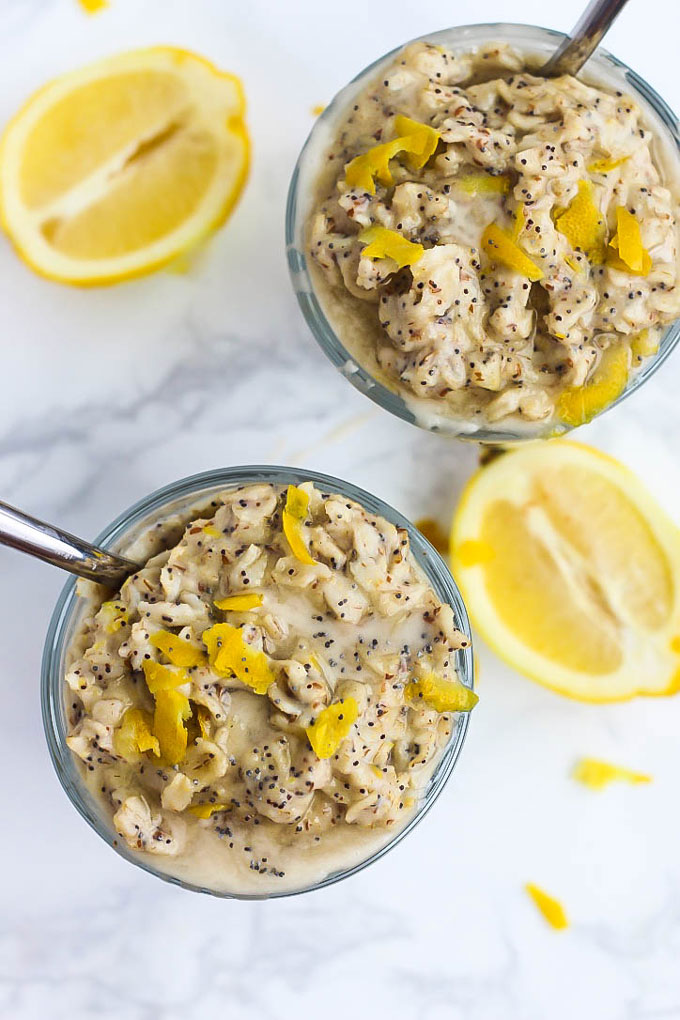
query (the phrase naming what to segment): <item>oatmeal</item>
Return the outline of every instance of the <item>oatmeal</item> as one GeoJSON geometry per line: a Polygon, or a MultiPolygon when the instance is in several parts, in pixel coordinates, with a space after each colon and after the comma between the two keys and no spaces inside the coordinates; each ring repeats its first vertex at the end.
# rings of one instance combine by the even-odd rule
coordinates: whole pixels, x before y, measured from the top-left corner
{"type": "Polygon", "coordinates": [[[111,599],[92,598],[75,641],[67,673],[68,745],[82,762],[88,781],[121,840],[169,873],[223,891],[266,892],[303,887],[362,860],[393,837],[414,812],[452,732],[457,712],[470,710],[477,697],[457,679],[456,654],[469,640],[457,629],[452,607],[441,603],[410,552],[407,533],[343,496],[321,492],[310,481],[296,488],[254,483],[227,492],[187,520],[153,528],[127,553],[143,564],[111,599]]]}
{"type": "Polygon", "coordinates": [[[318,179],[306,241],[314,286],[329,321],[352,356],[415,409],[482,425],[524,421],[537,427],[581,424],[621,393],[634,369],[655,353],[665,326],[680,314],[677,241],[678,200],[662,173],[654,136],[631,97],[589,85],[569,75],[547,80],[526,70],[526,60],[511,48],[496,44],[459,56],[443,47],[421,42],[407,46],[340,118],[318,179]]]}

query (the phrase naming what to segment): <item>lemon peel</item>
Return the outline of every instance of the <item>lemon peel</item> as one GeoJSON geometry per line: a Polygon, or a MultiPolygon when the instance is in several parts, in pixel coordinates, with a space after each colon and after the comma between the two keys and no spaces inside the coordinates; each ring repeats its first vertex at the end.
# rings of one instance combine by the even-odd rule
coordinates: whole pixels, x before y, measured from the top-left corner
{"type": "Polygon", "coordinates": [[[191,717],[191,709],[188,698],[177,690],[171,689],[159,689],[155,695],[155,708],[153,720],[153,732],[159,743],[161,755],[166,764],[172,765],[180,763],[186,755],[188,733],[184,722],[191,717]]]}
{"type": "Polygon", "coordinates": [[[367,228],[359,234],[358,240],[366,245],[362,252],[362,256],[374,259],[388,258],[394,261],[399,269],[416,264],[424,253],[425,249],[421,244],[410,241],[397,232],[380,226],[375,225],[367,228]]]}
{"type": "Polygon", "coordinates": [[[263,595],[255,593],[250,593],[243,595],[237,595],[229,596],[219,600],[215,600],[215,606],[219,609],[225,611],[247,611],[262,606],[263,602],[263,595]]]}
{"type": "Polygon", "coordinates": [[[151,645],[161,651],[173,665],[186,668],[198,667],[205,664],[205,656],[199,648],[188,641],[166,631],[160,630],[151,636],[150,641],[151,645]]]}
{"type": "Polygon", "coordinates": [[[627,384],[629,373],[628,351],[624,345],[621,344],[604,349],[599,363],[591,377],[584,385],[565,389],[559,396],[556,406],[557,417],[565,424],[574,427],[587,423],[622,394],[627,384]]]}
{"type": "Polygon", "coordinates": [[[642,244],[640,226],[636,218],[625,207],[619,206],[616,211],[617,223],[617,232],[608,245],[617,253],[613,257],[608,253],[608,264],[623,271],[645,276],[651,271],[652,261],[649,253],[642,244]]]}
{"type": "Polygon", "coordinates": [[[542,915],[551,927],[557,930],[566,929],[569,925],[568,919],[561,903],[536,885],[532,883],[526,883],[525,889],[542,915]]]}
{"type": "Polygon", "coordinates": [[[162,691],[173,690],[190,682],[190,678],[184,669],[165,666],[152,660],[144,660],[143,665],[143,670],[148,689],[154,696],[162,691]]]}
{"type": "Polygon", "coordinates": [[[393,180],[389,167],[390,160],[402,152],[407,154],[412,169],[422,168],[436,148],[440,135],[436,130],[428,126],[399,115],[395,119],[396,130],[405,132],[388,142],[373,147],[351,160],[345,167],[345,182],[348,187],[360,189],[375,195],[375,180],[387,187],[392,186],[393,180]]]}
{"type": "Polygon", "coordinates": [[[543,272],[519,247],[510,236],[506,233],[496,224],[492,223],[485,228],[481,241],[481,246],[492,262],[500,263],[517,272],[534,282],[543,278],[543,272]]]}
{"type": "Polygon", "coordinates": [[[321,710],[315,720],[305,731],[313,750],[320,759],[326,759],[331,757],[348,734],[358,715],[358,706],[356,700],[350,696],[342,700],[334,703],[321,710]]]}
{"type": "Polygon", "coordinates": [[[597,759],[591,758],[583,758],[576,763],[572,772],[572,778],[593,790],[601,790],[611,783],[617,781],[627,782],[633,784],[645,784],[653,781],[650,775],[638,772],[597,759]]]}
{"type": "Polygon", "coordinates": [[[275,679],[264,652],[254,649],[245,642],[242,629],[227,623],[218,623],[203,633],[202,638],[208,650],[210,663],[215,672],[226,677],[234,675],[257,694],[264,695],[275,679]]]}
{"type": "Polygon", "coordinates": [[[114,731],[113,743],[115,752],[126,760],[134,759],[137,754],[152,750],[155,756],[160,757],[160,746],[158,740],[151,731],[152,719],[150,714],[139,709],[131,708],[125,712],[120,727],[114,731]]]}
{"type": "Polygon", "coordinates": [[[605,159],[595,160],[587,166],[587,171],[590,173],[608,173],[617,168],[627,161],[631,157],[628,155],[615,159],[605,159]]]}
{"type": "Polygon", "coordinates": [[[187,808],[188,811],[196,817],[200,819],[208,819],[216,812],[226,811],[231,809],[231,805],[216,803],[203,803],[205,804],[192,805],[187,808]]]}
{"type": "Polygon", "coordinates": [[[460,177],[455,180],[455,186],[459,188],[466,193],[472,195],[496,194],[500,195],[504,195],[508,194],[510,187],[510,180],[508,176],[504,175],[493,175],[485,173],[475,173],[460,177]]]}
{"type": "Polygon", "coordinates": [[[556,219],[556,229],[566,237],[572,248],[581,250],[593,264],[599,264],[604,259],[605,222],[594,200],[592,182],[583,180],[578,182],[577,194],[562,213],[556,219]]]}
{"type": "Polygon", "coordinates": [[[299,561],[308,565],[314,565],[316,562],[309,552],[303,538],[303,523],[307,517],[309,506],[309,496],[305,491],[293,485],[289,485],[287,492],[286,504],[282,516],[282,524],[284,533],[293,554],[299,561]]]}
{"type": "Polygon", "coordinates": [[[448,681],[430,672],[425,672],[417,679],[408,683],[405,689],[406,696],[412,701],[421,700],[429,707],[438,712],[470,712],[478,702],[479,698],[473,691],[458,680],[448,681]]]}
{"type": "Polygon", "coordinates": [[[214,525],[208,524],[203,527],[203,532],[207,535],[211,537],[222,537],[222,532],[217,528],[214,525]]]}

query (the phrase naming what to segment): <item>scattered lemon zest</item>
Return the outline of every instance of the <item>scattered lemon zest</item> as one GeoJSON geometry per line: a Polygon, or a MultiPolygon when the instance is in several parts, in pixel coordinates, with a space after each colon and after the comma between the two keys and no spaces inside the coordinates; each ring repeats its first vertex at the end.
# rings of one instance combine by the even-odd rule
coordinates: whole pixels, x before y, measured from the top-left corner
{"type": "Polygon", "coordinates": [[[215,606],[219,609],[225,611],[247,611],[262,606],[263,602],[263,595],[255,593],[247,593],[249,594],[233,595],[215,601],[215,606]]]}
{"type": "Polygon", "coordinates": [[[209,728],[210,715],[206,709],[199,705],[196,712],[198,722],[202,738],[207,739],[210,734],[210,726],[209,728]]]}
{"type": "Polygon", "coordinates": [[[184,669],[165,666],[152,660],[143,660],[143,670],[148,689],[155,696],[161,691],[173,690],[190,682],[190,678],[184,669]]]}
{"type": "Polygon", "coordinates": [[[570,925],[565,912],[560,902],[552,897],[533,883],[526,883],[525,889],[543,916],[550,926],[557,930],[565,929],[570,925]]]}
{"type": "Polygon", "coordinates": [[[429,672],[422,674],[418,679],[410,682],[406,685],[405,694],[411,701],[422,700],[431,708],[438,712],[470,712],[477,703],[479,699],[475,692],[457,680],[449,681],[429,672]]]}
{"type": "Polygon", "coordinates": [[[448,554],[449,548],[448,536],[438,522],[432,518],[422,518],[415,522],[415,526],[438,552],[444,555],[448,554]]]}
{"type": "Polygon", "coordinates": [[[129,622],[129,617],[125,606],[114,601],[107,601],[102,603],[97,615],[97,620],[104,623],[106,633],[114,634],[129,622]]]}
{"type": "Polygon", "coordinates": [[[574,256],[567,255],[564,260],[567,265],[575,272],[579,274],[583,274],[584,270],[582,266],[574,256]]]}
{"type": "Polygon", "coordinates": [[[615,159],[606,159],[596,160],[587,166],[587,171],[590,173],[607,173],[617,168],[627,161],[631,157],[628,155],[615,159]]]}
{"type": "Polygon", "coordinates": [[[498,194],[503,195],[507,195],[510,188],[510,180],[508,176],[504,175],[494,175],[482,172],[467,175],[460,177],[455,180],[455,186],[470,195],[498,194]]]}
{"type": "Polygon", "coordinates": [[[227,623],[218,623],[203,633],[202,638],[208,650],[210,663],[215,672],[226,677],[235,676],[258,694],[264,695],[275,679],[265,653],[253,648],[245,642],[242,629],[227,623]]]}
{"type": "Polygon", "coordinates": [[[361,254],[362,256],[374,259],[389,258],[395,262],[399,269],[416,264],[424,253],[425,249],[421,244],[412,242],[397,232],[380,226],[374,225],[359,233],[358,240],[366,245],[361,254]]]}
{"type": "Polygon", "coordinates": [[[622,271],[630,272],[636,275],[648,275],[652,265],[652,261],[649,253],[642,244],[640,226],[635,216],[624,206],[619,206],[616,211],[617,221],[617,232],[608,245],[616,252],[616,256],[612,258],[609,252],[608,263],[616,268],[621,268],[620,264],[624,265],[622,271]]]}
{"type": "Polygon", "coordinates": [[[311,107],[311,114],[316,117],[323,113],[325,109],[325,105],[321,104],[318,104],[311,107]]]}
{"type": "Polygon", "coordinates": [[[191,717],[191,709],[189,700],[185,695],[174,689],[160,689],[155,695],[155,709],[153,723],[153,732],[159,743],[162,758],[167,764],[172,765],[180,763],[186,755],[188,733],[184,722],[191,717]]]}
{"type": "Polygon", "coordinates": [[[287,491],[286,505],[282,515],[282,524],[284,533],[293,554],[299,561],[308,565],[313,565],[317,562],[310,554],[303,537],[303,523],[307,517],[309,506],[309,496],[305,491],[291,484],[287,491]]]}
{"type": "Polygon", "coordinates": [[[313,723],[305,730],[312,748],[320,759],[326,759],[331,757],[348,734],[358,715],[358,706],[356,700],[351,696],[327,706],[321,710],[313,723]]]}
{"type": "Polygon", "coordinates": [[[216,812],[226,811],[231,809],[231,805],[216,803],[203,803],[205,804],[190,805],[187,809],[191,814],[200,819],[208,819],[216,812]]]}
{"type": "Polygon", "coordinates": [[[594,265],[603,262],[606,227],[600,211],[595,203],[592,182],[583,180],[578,182],[578,192],[566,209],[556,220],[556,229],[566,237],[572,248],[581,250],[594,265]]]}
{"type": "Polygon", "coordinates": [[[214,537],[222,537],[222,532],[217,528],[214,525],[208,524],[203,527],[203,532],[207,535],[214,537]]]}
{"type": "Polygon", "coordinates": [[[651,783],[652,779],[650,775],[633,771],[595,758],[582,758],[576,764],[572,772],[572,778],[593,790],[601,790],[611,783],[617,781],[622,781],[637,784],[651,783]]]}
{"type": "Polygon", "coordinates": [[[456,556],[460,564],[464,567],[469,567],[487,563],[494,558],[495,554],[493,547],[487,542],[479,540],[468,539],[462,542],[458,547],[456,551],[456,556]]]}
{"type": "Polygon", "coordinates": [[[160,757],[160,746],[158,740],[152,733],[152,718],[150,714],[136,708],[131,708],[125,712],[120,727],[114,731],[113,743],[115,752],[126,760],[134,759],[136,754],[152,750],[155,756],[160,757]]]}
{"type": "Polygon", "coordinates": [[[161,651],[174,666],[189,668],[205,665],[206,660],[202,650],[188,641],[166,631],[160,630],[151,635],[150,641],[151,645],[161,651]]]}
{"type": "Polygon", "coordinates": [[[631,352],[634,357],[649,357],[658,352],[659,346],[659,340],[658,335],[652,335],[648,329],[645,329],[631,339],[631,352]]]}
{"type": "Polygon", "coordinates": [[[366,152],[352,159],[345,167],[345,182],[348,187],[361,189],[375,195],[375,180],[387,187],[392,186],[393,180],[389,167],[390,160],[402,152],[406,153],[412,169],[421,169],[435,150],[440,136],[435,129],[406,117],[398,116],[394,119],[396,130],[405,132],[388,142],[372,147],[366,152]]]}
{"type": "Polygon", "coordinates": [[[620,344],[603,350],[600,362],[589,380],[584,385],[566,388],[559,396],[556,407],[557,415],[563,423],[575,427],[588,422],[621,395],[625,389],[629,375],[628,352],[624,345],[620,344]]]}
{"type": "Polygon", "coordinates": [[[532,282],[542,279],[543,275],[542,271],[497,224],[492,223],[485,228],[481,241],[481,246],[486,252],[492,262],[498,262],[528,278],[532,282]]]}
{"type": "Polygon", "coordinates": [[[402,115],[397,115],[395,119],[395,127],[398,133],[407,143],[404,149],[406,153],[406,160],[411,169],[417,170],[422,168],[434,153],[441,137],[439,132],[430,126],[402,115]]]}

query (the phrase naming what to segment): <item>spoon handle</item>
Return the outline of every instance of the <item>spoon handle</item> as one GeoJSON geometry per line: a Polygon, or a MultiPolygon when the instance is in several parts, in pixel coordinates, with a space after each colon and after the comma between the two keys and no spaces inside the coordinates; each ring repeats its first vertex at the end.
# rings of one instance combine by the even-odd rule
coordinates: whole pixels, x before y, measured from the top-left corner
{"type": "Polygon", "coordinates": [[[572,32],[571,36],[565,39],[541,70],[543,76],[552,77],[564,74],[576,75],[591,55],[628,0],[591,0],[572,32]]]}
{"type": "Polygon", "coordinates": [[[137,564],[92,545],[70,534],[32,517],[5,503],[0,502],[0,543],[43,560],[79,576],[102,584],[108,587],[119,587],[126,577],[138,569],[137,564]]]}

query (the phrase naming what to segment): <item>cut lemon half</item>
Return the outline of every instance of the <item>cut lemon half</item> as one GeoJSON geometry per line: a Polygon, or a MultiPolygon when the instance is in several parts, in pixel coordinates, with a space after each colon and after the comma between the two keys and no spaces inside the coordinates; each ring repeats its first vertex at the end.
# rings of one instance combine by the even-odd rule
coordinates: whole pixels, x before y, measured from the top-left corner
{"type": "Polygon", "coordinates": [[[0,214],[3,225],[19,254],[34,270],[52,279],[79,285],[108,284],[147,273],[170,261],[224,222],[243,189],[249,162],[249,142],[244,120],[245,100],[240,81],[197,55],[176,48],[161,46],[117,55],[54,80],[33,95],[8,125],[0,143],[0,214]]]}
{"type": "Polygon", "coordinates": [[[680,531],[657,505],[632,472],[613,459],[584,445],[555,439],[506,452],[478,471],[468,483],[454,518],[451,536],[452,568],[476,627],[495,652],[518,671],[562,694],[585,701],[602,702],[624,700],[634,696],[670,694],[680,690],[680,531]]]}

